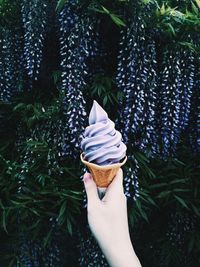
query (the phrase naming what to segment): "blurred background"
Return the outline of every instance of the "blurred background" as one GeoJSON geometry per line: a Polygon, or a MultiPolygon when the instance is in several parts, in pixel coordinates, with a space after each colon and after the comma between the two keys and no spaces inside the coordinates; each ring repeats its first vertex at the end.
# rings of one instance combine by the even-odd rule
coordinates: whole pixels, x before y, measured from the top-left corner
{"type": "Polygon", "coordinates": [[[65,0],[0,0],[0,238],[0,267],[101,267],[107,264],[87,226],[85,203],[85,195],[81,179],[86,170],[80,161],[80,143],[83,132],[88,123],[88,115],[94,98],[105,109],[121,133],[128,148],[127,152],[128,160],[123,168],[125,193],[128,199],[128,209],[130,229],[133,245],[143,267],[196,267],[200,266],[200,161],[200,9],[200,0],[194,0],[65,0]]]}

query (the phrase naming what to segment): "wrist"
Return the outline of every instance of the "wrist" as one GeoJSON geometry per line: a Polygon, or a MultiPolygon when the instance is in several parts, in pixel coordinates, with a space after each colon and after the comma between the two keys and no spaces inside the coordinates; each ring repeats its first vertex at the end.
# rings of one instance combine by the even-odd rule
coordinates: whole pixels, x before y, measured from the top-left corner
{"type": "Polygon", "coordinates": [[[141,265],[136,255],[131,242],[130,237],[127,238],[127,237],[106,247],[102,248],[102,250],[108,262],[111,267],[128,267],[132,266],[137,267],[141,267],[141,265]]]}

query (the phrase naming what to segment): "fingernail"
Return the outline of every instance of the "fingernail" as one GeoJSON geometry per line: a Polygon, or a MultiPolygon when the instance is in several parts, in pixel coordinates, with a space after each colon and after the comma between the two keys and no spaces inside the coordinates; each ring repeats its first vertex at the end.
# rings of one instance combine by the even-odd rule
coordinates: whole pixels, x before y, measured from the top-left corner
{"type": "Polygon", "coordinates": [[[91,181],[91,175],[89,173],[85,173],[87,174],[84,174],[83,180],[86,184],[90,179],[91,181]]]}

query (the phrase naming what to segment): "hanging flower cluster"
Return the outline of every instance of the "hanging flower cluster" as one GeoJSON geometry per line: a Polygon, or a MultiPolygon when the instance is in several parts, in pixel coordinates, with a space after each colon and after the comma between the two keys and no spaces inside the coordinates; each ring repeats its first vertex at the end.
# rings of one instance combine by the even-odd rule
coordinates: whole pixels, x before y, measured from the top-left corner
{"type": "Polygon", "coordinates": [[[156,104],[157,94],[156,96],[157,88],[157,73],[156,69],[157,67],[155,41],[150,37],[146,37],[144,24],[140,15],[127,29],[122,31],[122,39],[120,43],[120,47],[118,68],[116,80],[119,90],[123,92],[124,96],[124,100],[121,102],[120,117],[121,129],[123,129],[123,136],[126,143],[129,143],[141,149],[149,148],[152,154],[157,153],[158,148],[156,140],[157,140],[156,123],[156,104]]]}
{"type": "Polygon", "coordinates": [[[185,248],[185,243],[187,242],[188,244],[188,235],[192,235],[191,234],[194,230],[198,224],[198,220],[195,216],[191,216],[191,214],[187,213],[183,214],[185,213],[174,212],[176,213],[171,213],[170,215],[167,232],[166,233],[167,238],[172,246],[181,254],[181,260],[182,264],[186,264],[190,261],[189,260],[187,253],[184,248],[185,248]]]}
{"type": "Polygon", "coordinates": [[[194,89],[192,93],[191,101],[192,105],[191,104],[191,109],[189,117],[189,128],[188,126],[189,134],[188,132],[189,137],[189,141],[193,151],[197,154],[199,154],[200,152],[200,68],[199,61],[200,63],[200,59],[199,55],[196,59],[197,62],[195,66],[194,86],[194,89]]]}
{"type": "Polygon", "coordinates": [[[125,142],[130,143],[142,150],[149,152],[151,156],[160,154],[164,157],[172,156],[176,154],[177,143],[179,143],[181,135],[188,125],[191,106],[191,98],[194,85],[194,56],[192,51],[184,47],[173,45],[173,50],[168,47],[162,56],[163,60],[161,65],[161,71],[159,71],[157,60],[157,54],[156,43],[149,33],[147,38],[145,32],[145,28],[140,17],[137,21],[130,25],[124,34],[122,30],[122,39],[120,46],[117,80],[118,88],[124,93],[124,100],[121,101],[120,116],[119,122],[123,131],[125,142]]]}
{"type": "MultiPolygon", "coordinates": [[[[34,165],[40,157],[42,161],[42,152],[33,152],[33,145],[36,149],[36,147],[41,145],[42,151],[48,148],[47,146],[52,147],[49,150],[46,161],[46,170],[49,176],[54,174],[63,173],[59,166],[58,159],[62,156],[63,144],[63,124],[62,120],[58,120],[54,121],[50,120],[45,123],[39,124],[37,125],[29,132],[22,130],[24,129],[22,125],[19,125],[17,133],[18,137],[16,144],[18,150],[20,155],[21,172],[19,172],[16,178],[18,179],[18,194],[23,194],[24,190],[26,187],[28,175],[30,174],[30,170],[34,165]],[[22,150],[24,142],[29,143],[32,148],[30,149],[22,150]],[[55,145],[57,154],[52,150],[55,145]]],[[[55,244],[50,246],[49,251],[42,249],[42,243],[40,242],[31,241],[26,238],[22,235],[21,241],[21,245],[19,253],[19,257],[22,263],[26,266],[48,266],[56,267],[60,266],[59,247],[55,244]]],[[[56,222],[53,222],[51,217],[49,222],[52,227],[53,231],[55,231],[56,222]]],[[[19,217],[19,224],[20,222],[20,215],[19,217]]]]}
{"type": "Polygon", "coordinates": [[[63,142],[65,133],[64,134],[63,122],[62,118],[55,121],[51,120],[44,123],[36,125],[31,131],[24,131],[22,125],[19,125],[17,132],[18,138],[17,143],[16,141],[16,146],[20,154],[20,159],[22,168],[18,175],[19,187],[19,193],[21,192],[22,188],[26,183],[26,176],[29,171],[30,167],[36,163],[36,162],[41,156],[40,149],[36,157],[35,151],[33,154],[33,146],[36,150],[38,146],[43,146],[48,152],[46,161],[48,174],[49,176],[53,173],[58,173],[62,174],[62,170],[60,168],[59,164],[59,160],[62,156],[65,149],[65,143],[63,142]],[[30,149],[20,151],[23,146],[26,142],[30,149]],[[53,150],[53,148],[56,148],[56,154],[53,150]]]}
{"type": "Polygon", "coordinates": [[[79,234],[80,246],[80,254],[79,263],[81,267],[95,266],[96,267],[108,267],[107,261],[106,260],[99,247],[99,246],[94,238],[91,234],[90,229],[84,229],[84,231],[83,235],[79,234]]]}
{"type": "Polygon", "coordinates": [[[188,123],[190,108],[190,102],[193,88],[194,84],[194,57],[191,51],[179,48],[174,50],[174,47],[173,50],[169,49],[164,53],[163,60],[163,70],[161,74],[161,90],[160,94],[161,108],[161,128],[162,150],[162,156],[171,156],[175,155],[178,142],[180,141],[180,136],[182,132],[187,127],[188,123]]]}
{"type": "Polygon", "coordinates": [[[136,200],[137,197],[139,197],[139,187],[138,174],[138,170],[139,168],[137,160],[133,157],[132,156],[128,156],[128,161],[129,165],[127,169],[124,174],[124,177],[125,195],[129,198],[136,200]]]}
{"type": "Polygon", "coordinates": [[[68,1],[59,15],[60,31],[60,47],[62,74],[62,87],[61,89],[64,95],[63,108],[66,121],[66,134],[65,138],[66,148],[65,153],[73,158],[77,158],[79,155],[80,143],[80,139],[86,125],[86,117],[85,106],[86,104],[83,95],[83,90],[86,84],[86,80],[90,77],[87,62],[88,58],[95,57],[98,53],[98,47],[97,43],[98,37],[95,30],[95,24],[91,18],[77,15],[78,5],[77,1],[68,1]]]}
{"type": "Polygon", "coordinates": [[[22,67],[23,63],[22,48],[22,37],[19,29],[10,30],[10,29],[5,28],[1,28],[0,39],[0,100],[7,101],[9,101],[12,96],[17,92],[20,91],[20,88],[22,80],[23,71],[22,67]]]}
{"type": "Polygon", "coordinates": [[[23,0],[21,2],[21,6],[22,20],[24,31],[24,55],[25,67],[27,71],[28,76],[33,80],[38,78],[39,72],[40,67],[42,59],[42,50],[43,48],[46,29],[47,19],[47,4],[46,0],[33,0],[29,1],[23,0]]]}
{"type": "MultiPolygon", "coordinates": [[[[19,253],[19,257],[20,263],[27,267],[33,267],[31,266],[38,267],[42,266],[47,267],[60,267],[60,253],[58,248],[56,244],[55,243],[51,245],[48,249],[49,250],[44,251],[44,249],[42,245],[42,242],[29,240],[23,237],[21,240],[21,245],[19,249],[18,247],[19,253]]],[[[18,265],[14,265],[14,267],[20,266],[18,265]]]]}

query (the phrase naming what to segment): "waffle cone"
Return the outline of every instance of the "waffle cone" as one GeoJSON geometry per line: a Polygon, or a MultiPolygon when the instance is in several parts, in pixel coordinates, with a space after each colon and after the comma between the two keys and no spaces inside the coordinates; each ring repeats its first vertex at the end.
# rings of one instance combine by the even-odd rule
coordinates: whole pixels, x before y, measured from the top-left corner
{"type": "Polygon", "coordinates": [[[122,162],[117,163],[110,165],[106,165],[102,166],[92,163],[89,162],[83,159],[83,154],[81,154],[80,157],[82,162],[87,166],[89,170],[92,175],[95,182],[98,187],[108,187],[108,186],[113,180],[120,167],[124,165],[127,160],[127,157],[124,158],[122,162]]]}

